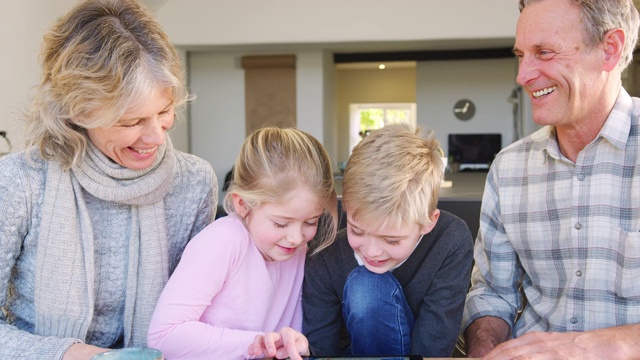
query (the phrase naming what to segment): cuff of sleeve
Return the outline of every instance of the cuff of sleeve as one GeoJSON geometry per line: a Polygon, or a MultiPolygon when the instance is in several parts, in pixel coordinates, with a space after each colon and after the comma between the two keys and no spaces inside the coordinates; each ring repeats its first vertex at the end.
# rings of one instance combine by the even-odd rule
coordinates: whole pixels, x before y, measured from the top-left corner
{"type": "Polygon", "coordinates": [[[55,343],[51,343],[49,348],[44,344],[43,352],[44,358],[57,359],[62,360],[67,350],[74,344],[83,343],[80,339],[67,338],[69,339],[63,339],[55,343]]]}

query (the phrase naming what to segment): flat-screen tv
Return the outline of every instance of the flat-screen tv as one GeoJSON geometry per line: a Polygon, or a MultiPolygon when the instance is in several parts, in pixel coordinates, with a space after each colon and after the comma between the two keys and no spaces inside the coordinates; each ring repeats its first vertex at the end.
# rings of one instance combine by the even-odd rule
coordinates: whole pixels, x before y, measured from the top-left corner
{"type": "Polygon", "coordinates": [[[449,134],[448,139],[448,154],[453,163],[458,163],[460,172],[467,169],[474,170],[487,170],[502,147],[501,133],[486,133],[484,134],[449,134]]]}

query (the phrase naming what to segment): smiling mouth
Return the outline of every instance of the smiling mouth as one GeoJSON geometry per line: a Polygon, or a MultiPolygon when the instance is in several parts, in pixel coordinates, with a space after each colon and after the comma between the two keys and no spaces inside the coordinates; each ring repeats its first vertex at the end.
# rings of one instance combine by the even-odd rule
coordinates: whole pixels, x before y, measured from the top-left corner
{"type": "Polygon", "coordinates": [[[367,262],[368,262],[375,266],[376,265],[381,266],[379,265],[383,265],[388,261],[386,260],[375,260],[368,258],[366,258],[367,262]]]}
{"type": "Polygon", "coordinates": [[[552,86],[554,87],[545,88],[538,91],[532,92],[532,94],[534,97],[535,98],[539,98],[549,94],[553,92],[557,89],[557,86],[552,86]]]}
{"type": "Polygon", "coordinates": [[[158,147],[154,147],[150,149],[139,149],[131,147],[129,147],[131,150],[137,153],[142,154],[148,154],[153,153],[156,149],[158,147]]]}
{"type": "Polygon", "coordinates": [[[296,251],[298,249],[295,247],[289,247],[279,246],[281,250],[287,254],[290,254],[296,251]]]}

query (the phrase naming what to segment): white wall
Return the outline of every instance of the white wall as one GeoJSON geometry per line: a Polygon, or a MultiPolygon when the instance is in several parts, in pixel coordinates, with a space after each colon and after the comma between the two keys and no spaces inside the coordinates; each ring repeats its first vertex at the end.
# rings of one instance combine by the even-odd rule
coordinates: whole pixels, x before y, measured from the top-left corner
{"type": "MultiPolygon", "coordinates": [[[[3,16],[0,22],[0,47],[2,51],[0,58],[0,78],[2,82],[0,89],[0,130],[6,131],[15,151],[23,148],[21,114],[32,88],[38,84],[40,76],[38,57],[43,33],[56,18],[74,4],[76,0],[23,0],[17,1],[9,0],[0,2],[0,12],[3,16]]],[[[0,152],[5,152],[7,145],[0,138],[0,152]]]]}
{"type": "MultiPolygon", "coordinates": [[[[298,82],[306,85],[297,92],[299,106],[309,110],[299,121],[301,127],[319,137],[335,153],[336,127],[332,104],[331,86],[333,73],[331,55],[335,51],[358,50],[453,48],[511,44],[519,11],[513,0],[303,0],[145,0],[151,4],[173,42],[184,52],[200,49],[234,51],[243,50],[237,55],[244,55],[248,52],[296,53],[299,58],[298,82]]],[[[31,90],[39,81],[38,55],[43,33],[53,21],[74,5],[77,0],[23,0],[19,1],[0,1],[0,13],[5,15],[0,23],[0,46],[4,50],[0,62],[0,77],[5,85],[0,90],[0,130],[6,130],[16,150],[23,149],[22,130],[19,115],[31,90]]],[[[223,81],[226,87],[207,109],[193,109],[204,112],[204,118],[215,119],[231,116],[243,119],[242,77],[226,65],[218,69],[213,81],[223,81]],[[239,83],[226,83],[227,78],[219,79],[217,75],[234,77],[239,83]]],[[[188,136],[199,137],[207,135],[198,133],[186,123],[178,126],[171,134],[178,149],[189,150],[188,136]]],[[[234,146],[238,135],[232,132],[225,139],[233,142],[222,145],[226,150],[234,146]]],[[[195,143],[190,145],[194,152],[208,144],[195,143]]],[[[233,126],[225,123],[218,132],[233,126]]],[[[4,150],[0,142],[0,153],[4,150]]]]}
{"type": "MultiPolygon", "coordinates": [[[[515,58],[500,59],[471,60],[457,61],[431,61],[419,62],[417,68],[417,82],[416,97],[418,118],[416,122],[426,128],[433,129],[445,152],[448,150],[448,133],[502,133],[503,147],[511,143],[514,137],[513,124],[513,107],[507,100],[516,85],[517,62],[515,58]],[[464,98],[472,100],[476,106],[476,114],[472,119],[465,121],[458,120],[454,115],[452,110],[456,101],[464,98]]],[[[532,122],[530,118],[524,121],[532,122]]]]}
{"type": "MultiPolygon", "coordinates": [[[[189,53],[190,87],[197,97],[190,110],[190,152],[209,161],[217,174],[219,183],[223,183],[225,174],[231,167],[245,137],[244,71],[241,66],[241,58],[248,53],[202,51],[189,53]]],[[[324,139],[326,133],[330,134],[334,131],[330,123],[325,123],[325,118],[332,118],[331,92],[327,93],[325,63],[329,60],[322,51],[313,50],[296,52],[296,69],[297,127],[320,139],[324,139]]]]}
{"type": "Polygon", "coordinates": [[[197,94],[197,98],[191,107],[191,121],[190,125],[191,141],[191,152],[209,161],[212,165],[218,178],[219,188],[221,190],[226,172],[230,170],[237,154],[245,137],[244,75],[240,63],[241,54],[214,54],[204,52],[190,54],[189,59],[190,78],[192,91],[197,94]]]}
{"type": "Polygon", "coordinates": [[[513,38],[518,14],[517,2],[513,0],[290,0],[164,0],[157,11],[158,16],[172,39],[177,45],[210,46],[227,46],[269,44],[293,44],[361,42],[403,42],[436,40],[485,39],[513,38]]]}

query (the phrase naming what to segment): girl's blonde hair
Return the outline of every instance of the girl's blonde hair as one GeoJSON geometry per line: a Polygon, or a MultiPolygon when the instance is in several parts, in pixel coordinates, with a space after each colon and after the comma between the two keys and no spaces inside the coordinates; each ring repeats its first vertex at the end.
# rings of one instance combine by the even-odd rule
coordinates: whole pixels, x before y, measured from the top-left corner
{"type": "Polygon", "coordinates": [[[236,194],[241,197],[249,209],[255,208],[265,203],[275,202],[300,186],[304,186],[317,196],[324,210],[319,222],[318,232],[311,248],[315,249],[314,254],[327,247],[334,241],[337,227],[337,200],[330,158],[322,144],[315,138],[306,132],[292,128],[265,127],[252,133],[244,142],[234,166],[233,177],[224,200],[224,208],[227,213],[234,212],[232,195],[236,194]]]}
{"type": "Polygon", "coordinates": [[[41,83],[25,116],[26,120],[25,133],[27,144],[36,146],[43,158],[57,160],[67,169],[81,160],[87,146],[86,129],[113,126],[130,107],[148,99],[159,89],[169,89],[175,106],[184,105],[190,98],[185,83],[184,71],[180,57],[159,24],[148,9],[136,0],[88,0],[80,3],[56,22],[45,35],[41,53],[42,69],[41,83]]]}

